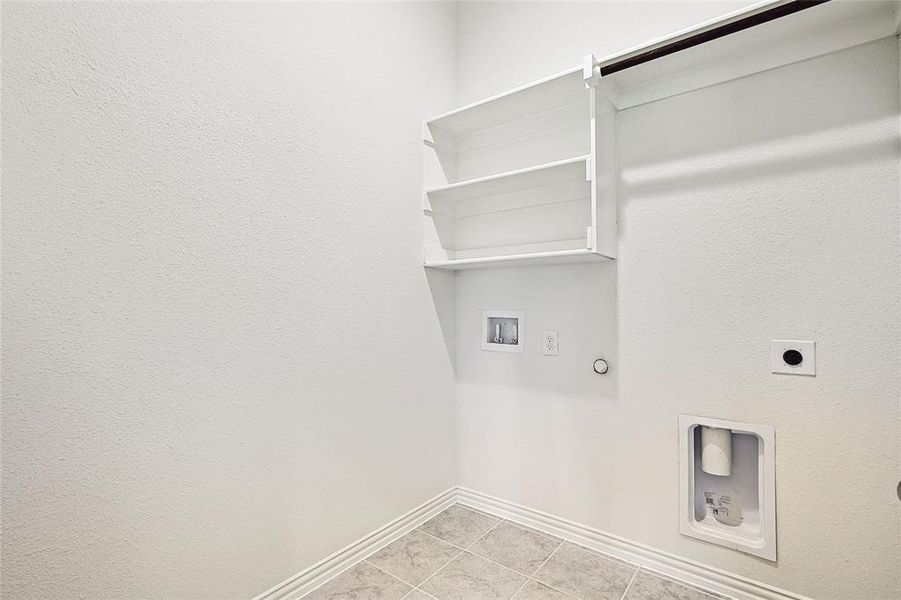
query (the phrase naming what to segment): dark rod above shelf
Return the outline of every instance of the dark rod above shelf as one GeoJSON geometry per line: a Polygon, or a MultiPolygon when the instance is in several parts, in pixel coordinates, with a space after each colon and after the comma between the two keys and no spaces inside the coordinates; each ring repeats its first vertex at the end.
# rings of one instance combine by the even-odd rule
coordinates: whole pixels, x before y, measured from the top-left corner
{"type": "Polygon", "coordinates": [[[794,0],[789,2],[699,33],[664,45],[613,63],[601,66],[600,73],[602,77],[708,42],[815,6],[828,2],[830,0],[794,0]]]}

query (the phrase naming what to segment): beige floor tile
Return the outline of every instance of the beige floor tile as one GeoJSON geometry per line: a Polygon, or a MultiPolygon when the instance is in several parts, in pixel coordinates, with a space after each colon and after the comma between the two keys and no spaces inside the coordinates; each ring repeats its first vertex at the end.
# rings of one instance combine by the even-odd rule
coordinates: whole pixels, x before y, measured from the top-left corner
{"type": "Polygon", "coordinates": [[[504,521],[512,525],[528,531],[531,531],[560,542],[564,540],[559,537],[539,530],[519,523],[508,519],[501,519],[504,521]]]}
{"type": "Polygon", "coordinates": [[[459,548],[419,531],[414,530],[368,558],[367,561],[382,570],[412,585],[418,585],[445,565],[460,552],[459,548]]]}
{"type": "Polygon", "coordinates": [[[636,569],[634,566],[614,560],[571,543],[565,542],[554,555],[533,577],[539,581],[585,600],[620,600],[636,569]]]}
{"type": "Polygon", "coordinates": [[[718,597],[699,590],[685,586],[675,581],[652,574],[641,569],[632,582],[625,596],[625,600],[713,600],[718,597]]]}
{"type": "Polygon", "coordinates": [[[364,562],[361,562],[304,597],[304,600],[401,600],[412,588],[408,585],[395,578],[364,562]]]}
{"type": "Polygon", "coordinates": [[[534,580],[531,580],[514,596],[514,600],[572,600],[572,597],[551,588],[534,580]]]}
{"type": "Polygon", "coordinates": [[[437,515],[422,525],[418,529],[424,532],[461,547],[467,547],[484,534],[499,521],[499,520],[482,513],[468,509],[460,505],[454,505],[437,515]]]}
{"type": "Polygon", "coordinates": [[[406,596],[405,596],[403,600],[434,600],[433,597],[419,590],[413,590],[406,596]]]}
{"type": "Polygon", "coordinates": [[[472,552],[490,559],[518,572],[530,575],[536,571],[548,558],[559,545],[558,541],[535,532],[526,530],[503,521],[482,537],[468,549],[472,552]]]}
{"type": "Polygon", "coordinates": [[[476,555],[465,552],[420,586],[423,590],[441,600],[509,600],[527,579],[523,576],[476,555]]]}

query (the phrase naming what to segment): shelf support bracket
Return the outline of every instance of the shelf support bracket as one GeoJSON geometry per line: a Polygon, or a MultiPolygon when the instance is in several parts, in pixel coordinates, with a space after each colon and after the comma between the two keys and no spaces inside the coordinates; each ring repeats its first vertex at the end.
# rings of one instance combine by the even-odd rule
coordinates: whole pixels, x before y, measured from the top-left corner
{"type": "Polygon", "coordinates": [[[599,66],[597,61],[593,54],[588,54],[583,57],[583,78],[587,87],[593,87],[598,85],[601,80],[601,76],[599,66]]]}
{"type": "Polygon", "coordinates": [[[600,91],[615,108],[619,109],[619,94],[615,85],[610,81],[602,77],[599,63],[593,54],[586,54],[583,59],[583,78],[587,87],[592,87],[600,91]]]}

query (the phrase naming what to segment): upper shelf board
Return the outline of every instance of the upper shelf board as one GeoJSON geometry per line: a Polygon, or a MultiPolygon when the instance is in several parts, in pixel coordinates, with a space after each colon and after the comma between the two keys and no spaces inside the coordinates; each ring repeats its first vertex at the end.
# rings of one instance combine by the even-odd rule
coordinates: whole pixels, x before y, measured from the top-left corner
{"type": "Polygon", "coordinates": [[[581,66],[456,109],[427,121],[427,128],[456,138],[520,120],[532,116],[557,110],[564,106],[585,102],[586,121],[588,108],[588,98],[581,66]]]}
{"type": "MultiPolygon", "coordinates": [[[[606,75],[602,75],[596,80],[604,92],[618,109],[623,109],[789,64],[896,34],[899,29],[900,2],[894,1],[852,1],[832,0],[767,22],[606,75]]],[[[603,69],[630,58],[656,50],[677,42],[790,3],[792,0],[767,0],[718,18],[603,58],[595,62],[595,75],[601,73],[603,69]]]]}
{"type": "MultiPolygon", "coordinates": [[[[601,89],[619,110],[709,86],[897,34],[901,28],[901,3],[897,0],[831,0],[824,3],[598,78],[601,89]]],[[[454,137],[464,136],[578,103],[587,101],[584,66],[579,66],[445,113],[427,121],[427,129],[454,137]]],[[[765,0],[717,18],[596,60],[594,73],[599,73],[602,68],[789,3],[794,0],[765,0]]]]}

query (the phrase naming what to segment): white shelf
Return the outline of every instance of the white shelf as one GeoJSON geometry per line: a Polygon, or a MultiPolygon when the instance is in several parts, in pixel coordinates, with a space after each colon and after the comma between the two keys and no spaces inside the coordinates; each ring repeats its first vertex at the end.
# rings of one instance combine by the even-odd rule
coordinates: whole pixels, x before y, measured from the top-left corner
{"type": "Polygon", "coordinates": [[[561,107],[580,103],[585,105],[587,118],[587,101],[581,65],[579,66],[537,81],[459,108],[430,119],[426,124],[429,129],[435,129],[454,137],[464,136],[489,129],[537,115],[552,114],[558,111],[561,107]]]}
{"type": "Polygon", "coordinates": [[[585,155],[541,165],[455,183],[426,190],[429,200],[459,201],[532,189],[568,182],[588,182],[588,168],[590,156],[585,155]]]}
{"type": "Polygon", "coordinates": [[[425,124],[424,265],[433,268],[453,269],[606,260],[615,255],[615,178],[613,174],[613,109],[609,102],[586,84],[581,66],[436,117],[425,124]]]}
{"type": "Polygon", "coordinates": [[[581,249],[520,254],[451,260],[425,262],[424,266],[428,268],[455,270],[495,267],[520,266],[547,264],[562,264],[609,261],[611,258],[589,250],[581,249]]]}
{"type": "Polygon", "coordinates": [[[590,153],[589,129],[591,114],[591,101],[580,68],[574,68],[564,72],[443,114],[425,123],[423,138],[435,160],[433,184],[449,184],[510,172],[590,153]]]}
{"type": "MultiPolygon", "coordinates": [[[[899,31],[899,3],[892,1],[846,1],[832,0],[665,56],[600,77],[601,88],[619,110],[713,85],[893,35],[899,31]]],[[[734,22],[789,3],[789,0],[766,0],[717,18],[600,59],[596,63],[596,72],[605,67],[734,22]]]]}

